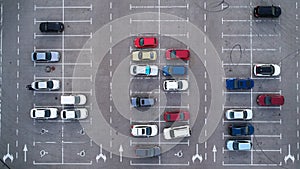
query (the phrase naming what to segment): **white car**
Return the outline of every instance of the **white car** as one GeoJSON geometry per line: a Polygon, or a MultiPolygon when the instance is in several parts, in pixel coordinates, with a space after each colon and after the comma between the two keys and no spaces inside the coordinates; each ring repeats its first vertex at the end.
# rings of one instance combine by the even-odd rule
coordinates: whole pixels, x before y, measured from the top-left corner
{"type": "Polygon", "coordinates": [[[40,80],[32,82],[31,87],[34,90],[56,90],[60,89],[60,84],[59,80],[40,80]]]}
{"type": "Polygon", "coordinates": [[[32,61],[37,62],[58,62],[60,60],[60,56],[59,52],[53,51],[36,51],[31,54],[31,57],[32,61]]]}
{"type": "Polygon", "coordinates": [[[58,109],[56,108],[33,108],[32,110],[31,108],[30,114],[31,118],[36,119],[54,119],[58,117],[58,109]]]}
{"type": "Polygon", "coordinates": [[[133,51],[132,54],[132,60],[135,61],[155,61],[157,57],[157,52],[155,51],[133,51]]]}
{"type": "Polygon", "coordinates": [[[225,114],[226,118],[229,120],[251,120],[253,116],[253,113],[251,109],[230,109],[226,111],[225,114]]]}
{"type": "Polygon", "coordinates": [[[183,91],[188,89],[188,81],[186,80],[165,80],[163,83],[163,89],[166,91],[183,91]]]}
{"type": "Polygon", "coordinates": [[[75,120],[86,119],[88,116],[88,112],[86,108],[77,108],[73,109],[66,109],[61,111],[61,119],[66,120],[75,120]]]}
{"type": "Polygon", "coordinates": [[[132,125],[131,128],[131,135],[137,137],[145,137],[156,136],[158,133],[158,129],[157,125],[146,124],[142,124],[140,125],[132,125]]]}
{"type": "Polygon", "coordinates": [[[133,75],[138,75],[153,76],[157,76],[159,71],[158,68],[158,66],[152,65],[131,65],[130,70],[130,74],[133,75]]]}
{"type": "Polygon", "coordinates": [[[231,151],[247,151],[251,150],[252,146],[252,144],[250,140],[228,140],[226,144],[227,149],[231,151]]]}
{"type": "Polygon", "coordinates": [[[190,125],[183,125],[185,126],[172,127],[168,128],[164,128],[163,132],[164,134],[164,138],[168,140],[171,139],[187,137],[191,136],[191,130],[189,126],[190,125]]]}
{"type": "Polygon", "coordinates": [[[85,95],[81,94],[76,94],[78,95],[70,95],[66,96],[65,94],[65,96],[61,96],[61,104],[66,105],[83,105],[85,104],[87,100],[85,95]]]}
{"type": "Polygon", "coordinates": [[[279,76],[280,74],[280,66],[276,64],[256,64],[255,66],[254,64],[253,70],[253,74],[256,76],[279,76]]]}

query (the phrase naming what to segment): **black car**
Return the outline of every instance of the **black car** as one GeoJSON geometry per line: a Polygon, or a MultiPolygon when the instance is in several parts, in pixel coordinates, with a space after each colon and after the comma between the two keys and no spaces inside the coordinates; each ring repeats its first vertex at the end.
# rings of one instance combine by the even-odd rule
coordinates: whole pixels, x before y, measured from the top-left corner
{"type": "Polygon", "coordinates": [[[263,17],[279,17],[281,14],[281,8],[279,6],[275,6],[271,5],[273,6],[258,6],[254,8],[254,15],[256,18],[263,17]]]}
{"type": "Polygon", "coordinates": [[[39,27],[41,32],[62,32],[64,30],[64,26],[63,23],[59,22],[42,22],[41,24],[40,22],[40,27],[39,27]]]}

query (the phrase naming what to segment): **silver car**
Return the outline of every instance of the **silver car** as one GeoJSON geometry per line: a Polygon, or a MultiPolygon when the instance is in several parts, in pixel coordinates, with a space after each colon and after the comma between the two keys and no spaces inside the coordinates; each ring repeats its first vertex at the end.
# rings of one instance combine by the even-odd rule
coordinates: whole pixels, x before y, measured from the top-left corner
{"type": "Polygon", "coordinates": [[[159,156],[161,151],[159,146],[155,146],[157,145],[153,146],[140,146],[136,148],[135,152],[136,156],[141,157],[152,157],[159,156]]]}
{"type": "Polygon", "coordinates": [[[31,57],[32,61],[37,62],[58,62],[60,59],[60,53],[55,51],[36,51],[31,54],[31,57]]]}
{"type": "Polygon", "coordinates": [[[153,76],[158,76],[158,66],[152,65],[131,65],[130,70],[130,74],[133,75],[138,75],[153,76]]]}
{"type": "Polygon", "coordinates": [[[56,108],[33,108],[32,110],[31,108],[30,114],[31,118],[36,119],[54,119],[58,117],[58,109],[56,108]]]}
{"type": "Polygon", "coordinates": [[[88,116],[88,112],[86,108],[77,108],[73,109],[65,109],[61,111],[61,118],[64,120],[77,120],[86,119],[88,116]]]}
{"type": "Polygon", "coordinates": [[[40,80],[32,82],[31,86],[30,87],[34,90],[56,90],[60,89],[60,85],[59,80],[40,80]]]}

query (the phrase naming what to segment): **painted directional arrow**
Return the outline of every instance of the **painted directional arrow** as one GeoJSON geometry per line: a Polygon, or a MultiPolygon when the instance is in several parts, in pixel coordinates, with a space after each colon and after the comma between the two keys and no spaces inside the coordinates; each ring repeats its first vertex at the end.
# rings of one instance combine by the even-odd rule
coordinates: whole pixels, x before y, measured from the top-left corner
{"type": "Polygon", "coordinates": [[[216,162],[216,154],[217,150],[215,144],[212,150],[212,151],[214,155],[214,162],[216,162]]]}
{"type": "Polygon", "coordinates": [[[120,162],[122,162],[122,158],[123,148],[121,144],[119,149],[120,155],[120,162]]]}
{"type": "Polygon", "coordinates": [[[24,153],[24,162],[28,161],[27,160],[26,153],[27,155],[28,148],[27,150],[27,145],[25,144],[23,149],[24,153]]]}

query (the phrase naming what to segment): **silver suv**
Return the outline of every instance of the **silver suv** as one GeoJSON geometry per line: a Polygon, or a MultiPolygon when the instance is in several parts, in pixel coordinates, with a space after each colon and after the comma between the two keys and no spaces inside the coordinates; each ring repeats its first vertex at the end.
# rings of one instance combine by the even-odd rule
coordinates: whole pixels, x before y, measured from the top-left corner
{"type": "Polygon", "coordinates": [[[183,125],[185,126],[172,127],[168,128],[164,128],[163,133],[164,131],[164,138],[167,139],[171,139],[180,138],[187,137],[191,136],[191,130],[189,126],[190,125],[183,125]]]}

